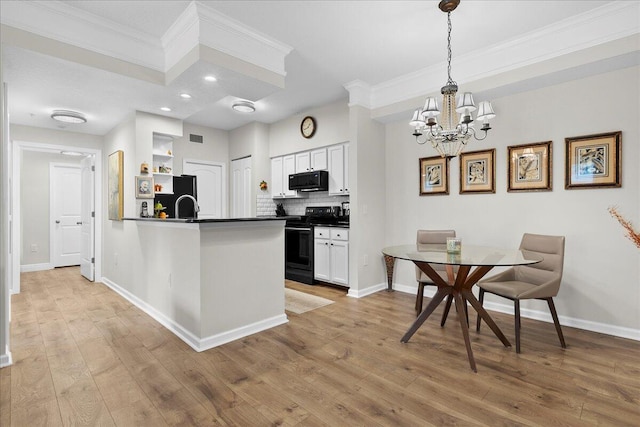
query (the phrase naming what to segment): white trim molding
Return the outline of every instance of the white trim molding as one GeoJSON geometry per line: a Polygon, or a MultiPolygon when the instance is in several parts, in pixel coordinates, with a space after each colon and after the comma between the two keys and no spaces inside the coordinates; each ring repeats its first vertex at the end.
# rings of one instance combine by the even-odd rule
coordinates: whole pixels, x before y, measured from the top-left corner
{"type": "Polygon", "coordinates": [[[152,306],[126,290],[107,278],[103,278],[102,283],[114,291],[168,329],[197,352],[201,352],[256,333],[287,323],[288,321],[286,314],[279,315],[237,328],[217,334],[203,338],[199,338],[179,323],[163,314],[152,306]]]}
{"type": "MultiPolygon", "coordinates": [[[[636,329],[613,325],[565,316],[558,315],[561,326],[570,327],[633,340],[640,341],[640,329],[636,329]]],[[[553,323],[550,313],[538,310],[526,309],[521,308],[521,317],[553,323]]],[[[485,301],[483,306],[488,310],[514,315],[514,308],[512,304],[505,304],[485,301]]],[[[418,287],[394,283],[392,288],[397,291],[415,295],[418,287]]],[[[431,299],[435,293],[434,287],[425,287],[424,296],[431,299]]]]}
{"type": "Polygon", "coordinates": [[[21,273],[42,271],[49,270],[50,270],[54,268],[52,264],[50,263],[40,263],[36,264],[24,264],[20,266],[20,269],[21,273]]]}

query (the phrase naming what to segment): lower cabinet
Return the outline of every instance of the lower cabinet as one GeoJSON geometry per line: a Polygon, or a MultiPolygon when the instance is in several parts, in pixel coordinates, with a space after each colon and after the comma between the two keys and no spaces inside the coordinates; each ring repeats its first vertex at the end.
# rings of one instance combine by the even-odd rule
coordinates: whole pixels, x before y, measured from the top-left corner
{"type": "Polygon", "coordinates": [[[322,281],[347,286],[349,277],[348,264],[349,229],[333,227],[314,227],[314,279],[322,281]]]}

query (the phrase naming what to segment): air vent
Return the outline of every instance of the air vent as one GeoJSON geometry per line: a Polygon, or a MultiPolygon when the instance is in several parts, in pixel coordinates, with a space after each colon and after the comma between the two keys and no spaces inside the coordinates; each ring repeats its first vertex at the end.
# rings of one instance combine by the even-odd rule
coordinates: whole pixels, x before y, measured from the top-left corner
{"type": "Polygon", "coordinates": [[[190,139],[189,137],[190,142],[199,143],[203,143],[203,136],[201,135],[190,134],[190,139]]]}

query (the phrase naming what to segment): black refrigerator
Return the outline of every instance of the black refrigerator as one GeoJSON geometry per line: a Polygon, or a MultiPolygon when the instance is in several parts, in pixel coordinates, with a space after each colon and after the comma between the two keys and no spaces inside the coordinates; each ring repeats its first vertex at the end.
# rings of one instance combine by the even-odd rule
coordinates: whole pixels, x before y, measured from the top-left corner
{"type": "MultiPolygon", "coordinates": [[[[176,200],[182,195],[190,195],[197,199],[197,177],[192,175],[173,176],[173,194],[156,194],[154,200],[154,205],[159,202],[166,208],[164,211],[169,218],[176,218],[174,209],[176,200]]],[[[180,203],[179,210],[179,218],[192,218],[196,217],[193,201],[185,197],[180,203]]]]}

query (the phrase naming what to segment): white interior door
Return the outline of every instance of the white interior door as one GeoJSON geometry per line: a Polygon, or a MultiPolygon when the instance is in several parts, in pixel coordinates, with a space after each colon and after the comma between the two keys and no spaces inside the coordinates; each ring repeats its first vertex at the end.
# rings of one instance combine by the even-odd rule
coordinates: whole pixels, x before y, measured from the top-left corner
{"type": "Polygon", "coordinates": [[[251,217],[251,181],[252,183],[251,157],[244,158],[231,161],[231,193],[231,218],[244,218],[251,217]]]}
{"type": "Polygon", "coordinates": [[[200,207],[200,211],[197,216],[202,219],[221,218],[225,218],[226,214],[226,173],[224,163],[213,162],[190,159],[183,159],[183,174],[188,175],[195,175],[197,178],[197,200],[200,207]]]}
{"type": "Polygon", "coordinates": [[[54,267],[60,267],[80,264],[81,233],[81,169],[80,165],[50,163],[50,203],[51,209],[50,214],[51,234],[51,262],[54,267]]]}
{"type": "Polygon", "coordinates": [[[84,158],[81,162],[81,226],[80,231],[81,237],[80,260],[80,266],[81,274],[89,280],[93,282],[95,273],[95,253],[94,244],[95,222],[94,178],[95,173],[94,162],[95,160],[93,155],[84,158]]]}

